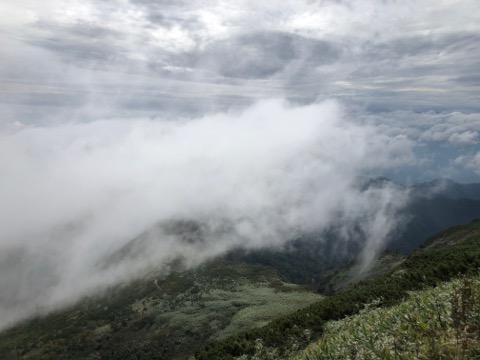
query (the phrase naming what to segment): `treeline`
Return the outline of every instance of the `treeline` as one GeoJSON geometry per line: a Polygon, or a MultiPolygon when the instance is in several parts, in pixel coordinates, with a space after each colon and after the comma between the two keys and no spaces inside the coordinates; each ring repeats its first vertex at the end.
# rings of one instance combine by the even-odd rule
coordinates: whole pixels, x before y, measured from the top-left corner
{"type": "Polygon", "coordinates": [[[407,297],[409,291],[422,289],[427,286],[433,286],[441,282],[449,280],[463,274],[477,273],[480,267],[480,222],[475,222],[459,227],[454,231],[448,231],[441,233],[429,243],[437,241],[451,245],[442,247],[434,247],[416,252],[409,256],[399,269],[388,275],[362,282],[343,292],[333,295],[325,300],[270,323],[266,327],[259,328],[230,337],[222,341],[214,342],[209,344],[195,355],[196,360],[232,359],[242,355],[254,355],[256,339],[260,339],[263,345],[271,348],[275,348],[279,357],[289,353],[293,343],[297,347],[304,347],[313,339],[319,338],[323,332],[324,325],[327,321],[340,319],[357,313],[367,305],[375,302],[379,306],[386,307],[399,303],[407,297]]]}

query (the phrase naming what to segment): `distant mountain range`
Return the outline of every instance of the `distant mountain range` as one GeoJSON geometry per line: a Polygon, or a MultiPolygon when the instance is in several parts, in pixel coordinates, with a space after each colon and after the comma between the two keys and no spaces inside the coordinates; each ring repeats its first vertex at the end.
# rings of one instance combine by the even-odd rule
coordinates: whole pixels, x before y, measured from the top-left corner
{"type": "MultiPolygon", "coordinates": [[[[323,321],[340,319],[346,314],[353,314],[375,299],[392,297],[392,304],[401,300],[402,292],[421,288],[423,283],[431,285],[451,278],[471,267],[477,269],[479,222],[445,231],[432,238],[439,231],[480,217],[480,184],[459,184],[447,179],[441,179],[408,187],[396,184],[386,178],[374,178],[360,184],[364,190],[374,187],[396,186],[410,192],[411,200],[398,216],[406,220],[388,244],[386,251],[363,276],[371,281],[353,287],[349,285],[360,280],[355,260],[362,248],[362,241],[340,242],[338,230],[333,227],[324,232],[306,234],[291,240],[283,250],[262,249],[253,251],[237,250],[189,271],[171,267],[168,275],[159,267],[134,280],[114,287],[104,293],[84,299],[72,307],[22,323],[0,334],[0,358],[66,358],[73,359],[96,358],[108,359],[169,358],[185,358],[198,350],[197,359],[223,359],[253,351],[255,339],[262,338],[265,344],[284,344],[283,352],[294,346],[288,342],[292,335],[302,347],[311,340],[304,336],[306,330],[321,334],[323,321]],[[400,267],[409,273],[406,281],[387,274],[400,267]],[[331,301],[321,305],[322,296],[311,291],[320,289],[324,294],[332,294],[331,301]],[[453,247],[460,240],[466,243],[465,247],[453,247]],[[290,316],[293,312],[314,303],[315,304],[290,316]],[[257,328],[273,321],[267,328],[257,328]],[[338,306],[340,300],[346,307],[338,306]],[[415,252],[422,245],[425,249],[415,252]]],[[[135,238],[121,249],[97,264],[99,269],[107,269],[129,260],[144,257],[149,248],[149,241],[155,241],[154,232],[174,236],[183,243],[201,244],[208,229],[201,224],[185,220],[162,223],[135,238]]],[[[8,272],[7,281],[18,280],[17,264],[32,256],[13,252],[0,257],[0,270],[8,272]]],[[[0,302],[6,304],[22,297],[18,294],[1,294],[0,302]]]]}
{"type": "MultiPolygon", "coordinates": [[[[387,240],[385,249],[407,255],[420,246],[427,239],[442,230],[452,226],[467,223],[480,217],[480,184],[461,184],[448,179],[439,179],[410,186],[404,186],[384,177],[379,177],[359,180],[359,188],[363,191],[372,188],[395,187],[410,193],[410,200],[407,205],[399,214],[399,226],[391,238],[387,240]]],[[[340,231],[333,226],[321,232],[304,234],[288,242],[283,249],[262,249],[250,250],[238,249],[227,254],[226,259],[239,260],[254,264],[262,264],[276,268],[291,282],[302,284],[317,282],[319,274],[325,270],[354,260],[361,251],[366,240],[360,230],[356,233],[356,238],[348,241],[338,241],[340,231]]],[[[208,231],[202,224],[186,220],[171,221],[160,224],[134,239],[124,247],[105,260],[102,266],[107,266],[131,258],[144,257],[148,242],[156,238],[150,234],[156,231],[164,234],[177,236],[182,242],[194,243],[203,241],[208,231]]]]}
{"type": "MultiPolygon", "coordinates": [[[[461,184],[448,179],[438,179],[433,181],[417,184],[409,187],[395,183],[390,179],[383,177],[361,180],[360,189],[377,188],[393,186],[410,192],[410,200],[408,204],[398,215],[400,219],[405,219],[399,226],[392,238],[387,240],[385,249],[407,255],[422,245],[425,240],[442,230],[480,218],[480,184],[461,184]]],[[[308,283],[322,285],[324,278],[321,274],[326,270],[348,262],[352,262],[360,252],[365,239],[360,238],[346,243],[337,241],[336,229],[331,229],[322,233],[307,234],[288,243],[284,250],[274,250],[266,249],[249,252],[241,250],[229,255],[235,259],[272,266],[278,269],[291,281],[297,283],[308,283]]]]}
{"type": "Polygon", "coordinates": [[[480,184],[463,184],[457,183],[449,179],[438,179],[433,181],[418,184],[408,188],[411,192],[412,199],[408,206],[403,210],[403,214],[409,219],[402,231],[389,243],[389,248],[405,254],[409,253],[419,246],[428,238],[440,231],[455,225],[466,223],[480,217],[480,184]]]}
{"type": "Polygon", "coordinates": [[[411,187],[413,195],[421,198],[430,197],[453,199],[463,199],[480,200],[480,183],[465,184],[457,183],[450,179],[444,178],[418,184],[411,187]]]}

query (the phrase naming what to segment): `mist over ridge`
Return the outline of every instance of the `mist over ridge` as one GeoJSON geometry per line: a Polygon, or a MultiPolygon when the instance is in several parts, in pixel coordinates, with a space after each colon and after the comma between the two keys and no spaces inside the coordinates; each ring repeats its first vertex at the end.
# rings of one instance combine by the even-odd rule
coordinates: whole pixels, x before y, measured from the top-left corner
{"type": "Polygon", "coordinates": [[[160,266],[179,256],[189,265],[194,265],[236,247],[251,249],[269,246],[281,247],[283,243],[303,233],[321,230],[334,224],[344,229],[339,241],[348,241],[353,224],[368,234],[368,257],[373,256],[396,224],[395,213],[405,204],[407,193],[398,188],[390,186],[361,190],[358,185],[358,177],[378,168],[408,160],[411,156],[408,145],[377,133],[374,127],[357,125],[344,116],[341,104],[332,100],[305,106],[292,106],[280,100],[271,100],[258,103],[242,112],[220,113],[195,119],[174,121],[128,120],[98,121],[42,127],[24,127],[12,132],[4,132],[1,139],[5,155],[1,159],[4,175],[0,181],[1,210],[6,224],[1,230],[0,252],[8,257],[15,253],[21,260],[3,272],[0,281],[3,288],[11,288],[2,299],[2,317],[6,323],[36,306],[52,307],[73,301],[98,287],[102,288],[134,276],[151,265],[160,266]],[[203,242],[186,242],[171,234],[155,233],[142,257],[103,270],[96,265],[137,236],[162,222],[182,219],[204,224],[206,230],[203,242]]]}

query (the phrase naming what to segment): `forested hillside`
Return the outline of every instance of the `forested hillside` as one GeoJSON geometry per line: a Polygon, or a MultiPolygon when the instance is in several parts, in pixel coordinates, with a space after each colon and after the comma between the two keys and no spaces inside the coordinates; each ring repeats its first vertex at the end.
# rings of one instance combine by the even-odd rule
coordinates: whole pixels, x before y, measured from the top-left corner
{"type": "MultiPolygon", "coordinates": [[[[366,280],[360,281],[355,263],[324,272],[320,278],[329,297],[323,297],[309,287],[290,284],[274,267],[240,261],[230,256],[210,262],[194,270],[176,271],[165,277],[160,270],[153,270],[142,278],[87,298],[75,306],[44,316],[37,316],[0,334],[0,359],[78,359],[91,358],[114,359],[184,359],[194,355],[196,359],[284,359],[294,356],[317,356],[330,349],[331,339],[338,333],[348,339],[352,336],[364,336],[352,332],[358,321],[373,325],[378,317],[388,318],[387,325],[397,324],[399,310],[413,306],[412,299],[420,299],[427,306],[433,304],[443,311],[457,311],[455,306],[461,306],[458,311],[476,311],[477,307],[465,308],[465,304],[440,304],[432,294],[436,294],[434,287],[447,281],[454,281],[440,293],[449,293],[438,299],[453,299],[457,296],[475,296],[467,299],[470,303],[476,303],[477,272],[480,267],[480,221],[475,221],[469,224],[448,229],[426,240],[422,247],[407,257],[387,252],[363,275],[366,280]],[[311,353],[301,353],[303,349],[313,342],[311,353]]],[[[459,321],[454,315],[450,322],[432,323],[436,335],[450,339],[457,334],[459,341],[452,352],[465,347],[476,350],[477,343],[475,323],[468,323],[469,331],[460,334],[459,321]],[[442,325],[447,329],[444,335],[442,325]]],[[[439,349],[427,346],[428,337],[422,340],[427,345],[417,350],[426,354],[439,349]]],[[[395,339],[409,344],[414,334],[408,333],[409,338],[395,339]]],[[[338,355],[349,346],[339,344],[338,355]]],[[[420,322],[424,319],[427,313],[417,315],[420,322]]],[[[364,351],[360,342],[355,351],[364,351]]],[[[377,341],[389,342],[392,338],[383,338],[377,341]]],[[[466,349],[462,356],[474,354],[466,349]]]]}
{"type": "Polygon", "coordinates": [[[196,354],[196,359],[233,359],[242,356],[247,359],[256,355],[260,343],[264,353],[273,353],[277,359],[291,356],[314,340],[322,336],[329,321],[335,321],[357,314],[367,306],[385,308],[399,304],[408,299],[411,291],[416,291],[431,287],[465,274],[472,275],[477,274],[480,267],[480,222],[476,221],[471,224],[444,231],[428,241],[427,248],[414,253],[389,274],[377,278],[364,281],[344,291],[333,295],[325,300],[277,320],[262,328],[242,333],[224,340],[212,343],[196,354]]]}

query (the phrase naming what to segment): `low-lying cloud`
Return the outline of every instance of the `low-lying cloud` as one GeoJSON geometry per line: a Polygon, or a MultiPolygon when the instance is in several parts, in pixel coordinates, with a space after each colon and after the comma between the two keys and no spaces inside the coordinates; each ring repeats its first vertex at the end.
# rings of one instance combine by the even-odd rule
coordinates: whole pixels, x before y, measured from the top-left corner
{"type": "Polygon", "coordinates": [[[362,190],[358,179],[380,169],[412,161],[411,143],[404,137],[393,137],[380,133],[375,126],[359,125],[344,115],[341,103],[329,101],[296,107],[277,99],[258,103],[241,112],[226,112],[194,119],[162,120],[132,119],[69,123],[46,127],[24,126],[4,128],[0,134],[0,210],[3,222],[0,232],[0,327],[26,316],[37,308],[52,309],[79,299],[93,290],[114,284],[137,275],[149,266],[165,267],[174,257],[183,256],[186,265],[193,265],[237,247],[253,248],[280,246],[299,234],[321,230],[333,225],[345,229],[337,241],[350,241],[351,224],[359,227],[367,238],[365,257],[366,263],[380,249],[397,224],[396,213],[405,203],[407,195],[397,188],[386,185],[362,190]],[[172,220],[186,220],[201,224],[203,233],[202,241],[186,241],[171,233],[151,230],[172,220]],[[98,266],[139,235],[149,231],[151,236],[143,255],[120,261],[111,266],[98,266]]]}
{"type": "Polygon", "coordinates": [[[370,113],[361,111],[351,115],[361,123],[376,127],[381,132],[389,137],[398,139],[403,137],[409,140],[403,144],[414,143],[413,149],[415,156],[405,169],[395,168],[397,174],[387,174],[398,181],[410,183],[410,182],[429,181],[436,178],[451,178],[461,182],[478,182],[478,173],[474,158],[476,153],[480,150],[479,136],[480,130],[480,113],[452,112],[440,112],[431,111],[420,113],[416,113],[412,111],[402,110],[377,113],[370,113]]]}

